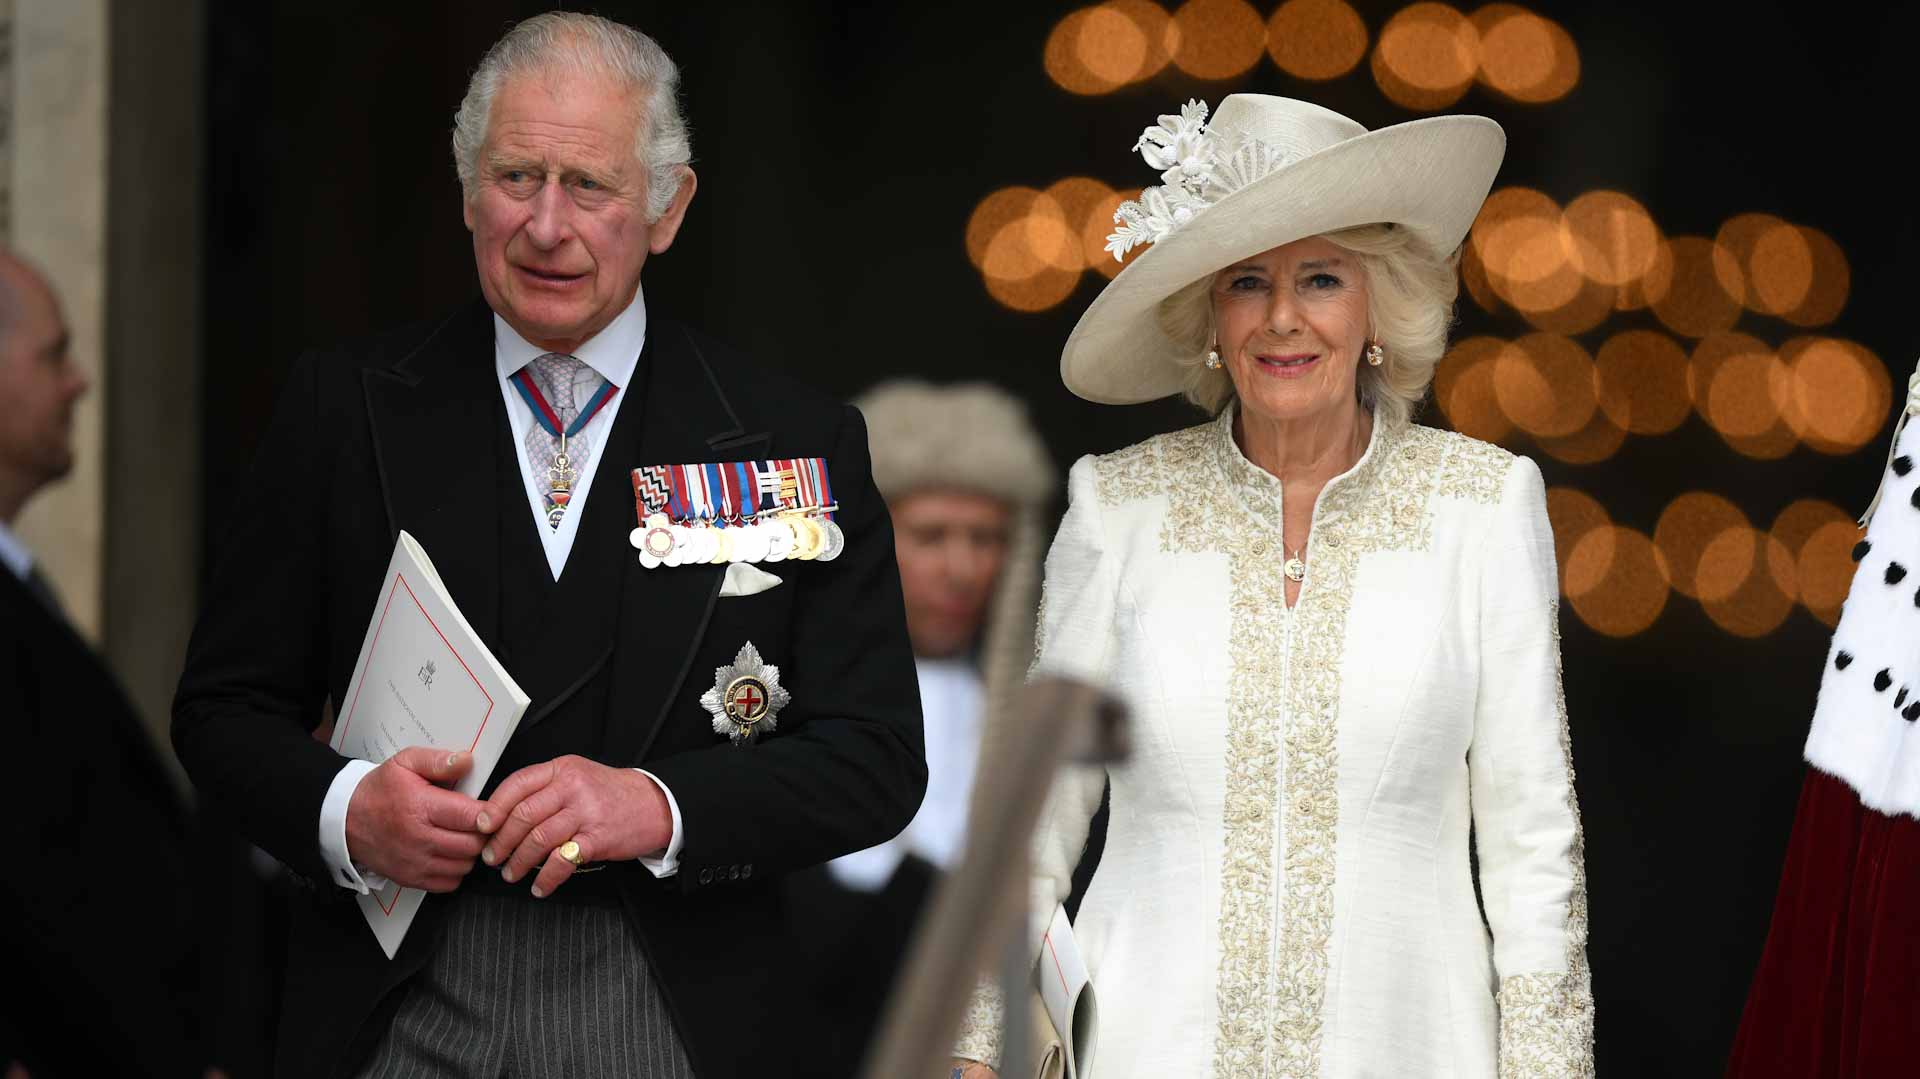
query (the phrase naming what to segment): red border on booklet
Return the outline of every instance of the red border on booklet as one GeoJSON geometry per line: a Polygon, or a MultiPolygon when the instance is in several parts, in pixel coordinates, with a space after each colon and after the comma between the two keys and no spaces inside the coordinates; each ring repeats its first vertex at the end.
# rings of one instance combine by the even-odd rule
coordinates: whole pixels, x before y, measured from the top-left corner
{"type": "MultiPolygon", "coordinates": [[[[375,630],[372,642],[369,646],[368,655],[372,655],[392,604],[400,588],[405,588],[417,608],[489,703],[467,752],[477,745],[495,707],[495,703],[458,651],[452,646],[431,616],[427,613],[401,572],[395,571],[394,587],[390,589],[387,604],[383,607],[380,621],[375,630]]],[[[357,709],[357,704],[367,671],[363,671],[361,684],[355,687],[353,701],[343,719],[338,738],[343,743],[353,715],[357,709]]],[[[389,917],[392,912],[392,905],[381,903],[376,893],[376,901],[389,917]]],[[[398,893],[396,889],[394,902],[397,903],[398,893]]]]}

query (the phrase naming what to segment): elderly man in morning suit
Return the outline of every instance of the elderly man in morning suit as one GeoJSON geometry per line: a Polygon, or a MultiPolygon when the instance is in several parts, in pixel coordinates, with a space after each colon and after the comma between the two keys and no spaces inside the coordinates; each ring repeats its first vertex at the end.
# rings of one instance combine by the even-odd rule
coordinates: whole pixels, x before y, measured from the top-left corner
{"type": "Polygon", "coordinates": [[[734,1076],[804,1072],[808,1038],[783,1008],[791,984],[770,961],[776,897],[769,878],[886,839],[911,819],[926,782],[917,696],[887,513],[872,486],[859,414],[743,359],[644,304],[641,265],[673,244],[696,187],[672,61],[644,34],[592,16],[552,13],[516,25],[481,61],[457,116],[454,144],[484,302],[357,345],[309,353],[294,366],[196,631],[175,707],[174,742],[200,789],[254,840],[316,883],[294,926],[279,1066],[284,1075],[734,1076]],[[311,736],[325,700],[341,701],[398,530],[419,538],[463,614],[533,700],[479,803],[446,789],[471,766],[465,755],[409,748],[379,766],[345,760],[311,736]],[[755,566],[635,560],[637,469],[676,464],[823,460],[845,549],[835,558],[755,566]],[[772,731],[734,743],[700,701],[748,643],[772,666],[787,701],[772,731]],[[385,959],[350,895],[380,877],[432,892],[393,961],[385,959]]]}

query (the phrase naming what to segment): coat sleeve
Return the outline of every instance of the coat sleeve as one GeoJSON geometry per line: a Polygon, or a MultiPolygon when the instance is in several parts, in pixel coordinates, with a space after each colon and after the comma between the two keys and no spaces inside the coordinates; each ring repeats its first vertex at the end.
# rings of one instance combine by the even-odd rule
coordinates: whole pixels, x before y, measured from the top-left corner
{"type": "Polygon", "coordinates": [[[318,818],[325,792],[346,759],[310,735],[320,718],[325,690],[325,613],[321,587],[319,539],[325,532],[321,494],[328,490],[329,455],[320,410],[318,359],[310,354],[299,359],[271,419],[236,513],[227,519],[223,548],[191,640],[173,708],[172,740],[179,758],[200,793],[240,827],[247,838],[311,880],[325,880],[329,874],[318,844],[318,818]]]}
{"type": "Polygon", "coordinates": [[[684,823],[679,885],[691,891],[703,867],[751,867],[753,876],[790,871],[881,843],[904,829],[922,802],[927,777],[917,679],[906,625],[890,518],[871,478],[865,426],[857,411],[846,407],[828,463],[836,514],[847,541],[843,554],[820,573],[801,575],[790,637],[794,658],[782,678],[794,701],[794,725],[744,751],[724,743],[651,761],[646,767],[674,792],[684,823]]]}
{"type": "Polygon", "coordinates": [[[1593,1005],[1585,950],[1587,920],[1582,833],[1575,790],[1567,712],[1561,681],[1555,553],[1539,469],[1530,459],[1518,458],[1512,467],[1479,561],[1480,682],[1469,762],[1472,807],[1482,893],[1493,936],[1498,986],[1500,1076],[1592,1076],[1593,1005]]]}
{"type": "MultiPolygon", "coordinates": [[[[1098,685],[1109,684],[1120,583],[1116,557],[1107,549],[1092,457],[1084,457],[1070,470],[1069,507],[1047,556],[1033,673],[1068,677],[1098,685]]],[[[1084,851],[1091,819],[1099,807],[1106,779],[1104,768],[1071,764],[1059,771],[1037,823],[1032,846],[1031,912],[1037,920],[1032,945],[1037,960],[1040,935],[1053,908],[1069,895],[1072,875],[1084,851]]],[[[971,1001],[954,1054],[1000,1068],[1004,1006],[997,983],[983,980],[971,1001]]]]}

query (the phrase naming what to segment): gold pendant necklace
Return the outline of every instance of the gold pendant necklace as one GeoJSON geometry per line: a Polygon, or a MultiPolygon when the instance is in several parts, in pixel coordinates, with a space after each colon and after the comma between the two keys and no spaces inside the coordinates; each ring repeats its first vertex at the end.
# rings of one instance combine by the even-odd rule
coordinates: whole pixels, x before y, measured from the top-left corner
{"type": "Polygon", "coordinates": [[[1297,550],[1292,553],[1283,566],[1283,571],[1288,579],[1297,583],[1303,581],[1307,567],[1302,557],[1303,550],[1297,550]]]}

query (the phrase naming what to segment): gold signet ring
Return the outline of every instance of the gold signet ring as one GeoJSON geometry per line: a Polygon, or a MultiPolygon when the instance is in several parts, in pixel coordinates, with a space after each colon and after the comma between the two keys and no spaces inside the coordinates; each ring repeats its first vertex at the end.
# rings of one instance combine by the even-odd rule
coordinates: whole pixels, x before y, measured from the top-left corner
{"type": "Polygon", "coordinates": [[[569,840],[557,847],[557,852],[562,859],[577,867],[584,865],[585,861],[581,853],[581,849],[576,841],[569,840]]]}

